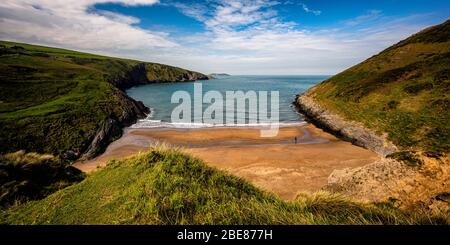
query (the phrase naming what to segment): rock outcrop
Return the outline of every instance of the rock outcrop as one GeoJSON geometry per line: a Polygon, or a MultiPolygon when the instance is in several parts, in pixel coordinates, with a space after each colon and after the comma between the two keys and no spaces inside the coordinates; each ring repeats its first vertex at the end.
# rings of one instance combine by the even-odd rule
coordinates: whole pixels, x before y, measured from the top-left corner
{"type": "Polygon", "coordinates": [[[450,199],[448,199],[450,187],[450,169],[448,165],[448,159],[440,159],[426,158],[423,166],[410,166],[405,163],[389,158],[383,158],[373,163],[361,167],[336,170],[328,177],[328,183],[324,188],[325,190],[346,195],[356,199],[371,202],[388,202],[402,209],[434,212],[438,214],[450,215],[450,199]]]}
{"type": "Polygon", "coordinates": [[[189,72],[182,74],[180,80],[182,82],[187,81],[204,80],[208,80],[209,78],[209,77],[199,73],[189,71],[189,72]]]}
{"type": "Polygon", "coordinates": [[[135,86],[153,83],[176,82],[184,82],[200,80],[207,80],[210,78],[203,74],[197,72],[186,70],[180,68],[157,64],[145,63],[139,63],[127,71],[121,74],[116,74],[116,76],[106,79],[115,86],[123,91],[130,88],[135,86]]]}
{"type": "Polygon", "coordinates": [[[111,142],[122,136],[122,128],[129,126],[135,123],[137,119],[144,118],[151,111],[140,101],[136,101],[125,94],[123,91],[117,90],[115,95],[118,99],[120,104],[121,112],[119,115],[112,113],[101,123],[91,137],[89,137],[83,154],[80,160],[86,160],[91,159],[102,153],[111,142]]]}
{"type": "Polygon", "coordinates": [[[383,136],[377,134],[359,123],[348,121],[324,108],[314,101],[314,99],[305,94],[296,97],[294,104],[300,113],[305,114],[306,119],[321,128],[331,133],[344,140],[349,141],[356,145],[369,149],[383,156],[393,153],[397,150],[396,146],[391,143],[383,136]]]}
{"type": "Polygon", "coordinates": [[[396,188],[400,180],[401,180],[415,176],[417,173],[414,169],[396,160],[387,158],[382,158],[380,160],[362,167],[341,169],[342,170],[334,170],[328,178],[328,183],[325,189],[334,192],[344,193],[355,198],[373,202],[377,202],[386,200],[394,189],[396,188]]]}
{"type": "Polygon", "coordinates": [[[122,74],[116,75],[116,76],[109,79],[108,79],[110,83],[111,83],[116,87],[123,91],[132,87],[149,83],[149,81],[146,75],[145,63],[139,63],[133,67],[128,71],[122,74]]]}

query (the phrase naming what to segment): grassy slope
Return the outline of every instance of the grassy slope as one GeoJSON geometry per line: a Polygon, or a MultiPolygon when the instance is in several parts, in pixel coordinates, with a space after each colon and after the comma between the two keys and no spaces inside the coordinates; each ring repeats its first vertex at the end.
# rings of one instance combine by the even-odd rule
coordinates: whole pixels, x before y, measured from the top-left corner
{"type": "MultiPolygon", "coordinates": [[[[21,150],[58,154],[68,150],[80,150],[87,137],[91,135],[102,121],[111,115],[119,116],[124,109],[118,94],[119,90],[107,81],[122,77],[140,62],[131,60],[121,59],[88,54],[60,49],[8,42],[0,42],[0,128],[0,152],[9,152],[21,150]]],[[[189,71],[183,69],[157,64],[147,63],[149,80],[160,80],[165,81],[177,78],[189,71]]]]}
{"type": "Polygon", "coordinates": [[[341,115],[348,119],[364,123],[368,127],[374,129],[379,132],[388,134],[388,138],[403,149],[425,151],[435,153],[448,153],[450,149],[450,114],[449,110],[450,100],[450,20],[440,25],[425,30],[395,45],[359,64],[325,81],[309,91],[309,95],[314,97],[320,104],[341,115]]]}
{"type": "Polygon", "coordinates": [[[64,188],[80,181],[84,179],[84,174],[79,170],[69,165],[65,162],[51,155],[42,155],[34,153],[25,153],[23,150],[18,152],[4,155],[0,155],[0,207],[7,207],[17,202],[24,202],[30,200],[41,199],[56,191],[64,188]]]}
{"type": "Polygon", "coordinates": [[[324,193],[317,193],[311,196],[301,196],[296,201],[288,203],[261,191],[242,180],[206,166],[202,161],[190,157],[179,150],[162,147],[154,147],[148,153],[137,155],[127,160],[111,162],[108,166],[95,172],[80,183],[57,192],[40,201],[34,201],[5,210],[1,213],[0,222],[12,224],[344,224],[408,224],[445,223],[444,219],[404,213],[387,205],[361,204],[336,196],[324,193]]]}

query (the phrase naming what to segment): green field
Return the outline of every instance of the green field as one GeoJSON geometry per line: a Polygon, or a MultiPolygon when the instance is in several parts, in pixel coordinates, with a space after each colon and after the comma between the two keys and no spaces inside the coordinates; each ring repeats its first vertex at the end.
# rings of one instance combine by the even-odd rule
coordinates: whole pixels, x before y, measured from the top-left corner
{"type": "Polygon", "coordinates": [[[312,97],[323,106],[347,119],[359,122],[381,134],[387,133],[388,139],[404,150],[424,152],[428,156],[437,156],[448,153],[450,148],[450,21],[448,21],[440,25],[424,30],[353,67],[323,82],[309,91],[308,95],[312,97]]]}
{"type": "Polygon", "coordinates": [[[310,195],[299,195],[295,201],[285,202],[256,188],[243,180],[207,166],[200,160],[193,158],[179,150],[162,146],[154,146],[146,153],[137,155],[127,160],[110,162],[108,166],[99,170],[88,176],[85,180],[57,192],[44,199],[15,206],[1,212],[0,223],[13,224],[447,224],[445,218],[414,213],[405,213],[387,204],[363,204],[332,194],[321,192],[310,195]]]}
{"type": "Polygon", "coordinates": [[[116,119],[120,118],[131,100],[119,88],[123,89],[135,85],[152,82],[182,81],[188,78],[205,77],[204,75],[179,68],[164,65],[95,55],[60,49],[37,46],[19,43],[0,42],[0,128],[0,153],[12,152],[22,150],[59,155],[70,150],[80,154],[84,151],[101,123],[109,118],[116,119]]]}

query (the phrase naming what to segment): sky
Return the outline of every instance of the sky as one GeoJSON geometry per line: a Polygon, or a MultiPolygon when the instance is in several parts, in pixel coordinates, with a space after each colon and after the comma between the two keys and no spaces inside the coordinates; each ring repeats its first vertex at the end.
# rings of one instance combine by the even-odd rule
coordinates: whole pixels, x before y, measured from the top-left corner
{"type": "Polygon", "coordinates": [[[332,75],[360,62],[418,31],[429,26],[441,23],[450,18],[450,0],[342,0],[338,1],[310,0],[206,0],[199,1],[159,0],[1,0],[0,5],[0,39],[64,48],[104,55],[168,64],[206,73],[227,73],[237,75],[332,75]]]}

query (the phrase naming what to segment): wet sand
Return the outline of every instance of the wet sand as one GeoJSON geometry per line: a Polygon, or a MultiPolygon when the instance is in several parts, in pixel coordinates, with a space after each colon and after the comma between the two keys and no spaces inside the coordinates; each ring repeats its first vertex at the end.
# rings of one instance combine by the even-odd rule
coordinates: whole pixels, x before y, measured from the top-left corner
{"type": "Polygon", "coordinates": [[[137,153],[146,151],[150,145],[156,142],[165,142],[172,145],[184,147],[195,156],[201,158],[208,164],[243,178],[263,189],[276,194],[282,198],[288,200],[294,199],[298,192],[310,192],[317,191],[327,183],[327,179],[333,170],[365,165],[379,159],[378,155],[370,151],[340,140],[310,124],[301,126],[280,128],[280,132],[276,137],[268,138],[261,138],[259,129],[243,128],[192,129],[186,130],[164,129],[126,129],[122,138],[112,143],[102,155],[92,160],[83,163],[78,161],[74,166],[86,172],[94,171],[98,166],[104,166],[110,159],[122,159],[137,153]],[[297,145],[294,141],[297,136],[297,145]]]}

